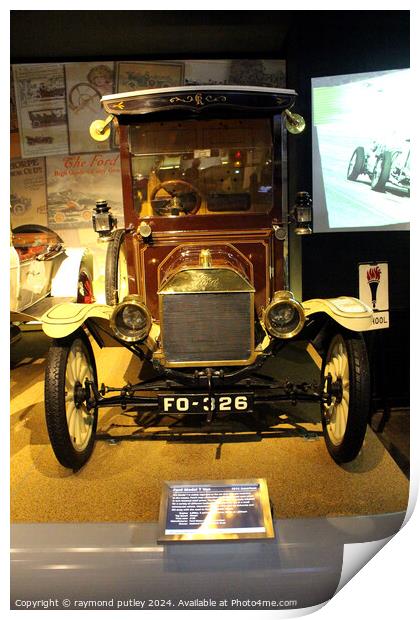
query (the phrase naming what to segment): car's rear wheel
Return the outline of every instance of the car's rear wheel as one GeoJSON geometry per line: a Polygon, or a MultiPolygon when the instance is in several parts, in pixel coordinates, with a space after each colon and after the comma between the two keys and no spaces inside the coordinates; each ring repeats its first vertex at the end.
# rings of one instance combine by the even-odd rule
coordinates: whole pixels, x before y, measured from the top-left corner
{"type": "Polygon", "coordinates": [[[128,279],[127,259],[125,243],[125,230],[121,229],[114,232],[111,240],[108,245],[106,258],[105,279],[105,289],[106,303],[109,305],[115,305],[119,303],[129,294],[128,279]]]}
{"type": "Polygon", "coordinates": [[[365,161],[365,152],[363,147],[357,147],[353,153],[348,166],[347,175],[347,179],[353,181],[357,180],[358,176],[363,172],[365,161]]]}
{"type": "Polygon", "coordinates": [[[385,151],[379,159],[378,159],[374,168],[371,185],[371,189],[378,192],[384,192],[389,178],[392,165],[392,159],[390,151],[385,151]]]}
{"type": "Polygon", "coordinates": [[[97,418],[97,409],[89,409],[87,403],[85,385],[86,378],[97,385],[97,377],[96,366],[93,351],[89,340],[84,331],[80,329],[67,338],[54,340],[47,357],[45,380],[45,410],[48,433],[53,450],[58,461],[65,467],[77,470],[85,464],[90,457],[94,447],[97,418]]]}
{"type": "Polygon", "coordinates": [[[351,461],[358,455],[362,446],[366,431],[369,411],[370,395],[370,381],[369,364],[365,342],[360,333],[343,331],[334,334],[331,339],[323,363],[321,373],[321,383],[324,388],[324,392],[330,393],[331,403],[321,402],[321,411],[324,436],[327,448],[333,459],[338,463],[343,463],[351,461]]]}

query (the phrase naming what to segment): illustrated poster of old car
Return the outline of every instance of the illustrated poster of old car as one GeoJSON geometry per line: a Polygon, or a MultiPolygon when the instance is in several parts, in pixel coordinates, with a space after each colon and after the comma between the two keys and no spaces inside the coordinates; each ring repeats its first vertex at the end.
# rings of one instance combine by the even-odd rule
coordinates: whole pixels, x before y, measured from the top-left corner
{"type": "Polygon", "coordinates": [[[16,100],[18,112],[22,157],[41,156],[51,154],[68,153],[67,111],[66,107],[64,69],[62,64],[31,64],[29,65],[17,65],[13,66],[16,100]]]}
{"type": "Polygon", "coordinates": [[[122,200],[120,180],[120,158],[118,152],[98,154],[48,157],[47,162],[48,221],[48,225],[54,229],[82,228],[91,226],[92,210],[97,199],[97,188],[100,187],[112,204],[118,218],[122,222],[122,200]]]}
{"type": "Polygon", "coordinates": [[[136,62],[120,62],[118,65],[118,92],[124,92],[158,88],[173,87],[183,84],[184,74],[184,63],[158,63],[136,62]]]}
{"type": "Polygon", "coordinates": [[[101,97],[112,93],[114,80],[114,62],[84,62],[82,63],[66,63],[65,68],[67,95],[67,100],[70,153],[77,153],[97,151],[106,151],[110,149],[109,141],[95,142],[86,130],[95,119],[106,116],[100,103],[101,97]]]}

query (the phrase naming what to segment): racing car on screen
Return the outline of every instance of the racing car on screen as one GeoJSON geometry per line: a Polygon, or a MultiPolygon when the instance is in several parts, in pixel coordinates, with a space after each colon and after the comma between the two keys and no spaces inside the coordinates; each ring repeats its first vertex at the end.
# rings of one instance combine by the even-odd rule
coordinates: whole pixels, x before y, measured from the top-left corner
{"type": "Polygon", "coordinates": [[[410,143],[410,139],[406,139],[399,147],[391,147],[383,143],[375,142],[369,147],[359,146],[355,149],[350,159],[347,171],[347,179],[353,181],[359,180],[360,175],[367,175],[371,183],[371,189],[378,192],[385,192],[387,185],[389,184],[400,189],[405,190],[409,195],[410,189],[411,171],[410,166],[411,158],[410,143]]]}

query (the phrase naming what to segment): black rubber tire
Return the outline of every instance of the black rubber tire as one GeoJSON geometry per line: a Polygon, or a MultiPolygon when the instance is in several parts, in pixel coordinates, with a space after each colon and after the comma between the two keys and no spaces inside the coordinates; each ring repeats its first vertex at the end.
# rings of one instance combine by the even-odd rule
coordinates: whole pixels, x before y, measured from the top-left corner
{"type": "Polygon", "coordinates": [[[12,234],[35,233],[44,233],[42,232],[52,233],[56,235],[61,243],[63,243],[62,239],[56,232],[49,228],[41,225],[33,224],[26,224],[18,226],[12,230],[12,234]]]}
{"type": "Polygon", "coordinates": [[[336,463],[346,463],[355,459],[361,450],[365,436],[369,416],[370,404],[370,377],[369,362],[364,338],[360,333],[343,330],[331,335],[330,342],[323,360],[321,372],[321,384],[324,385],[324,376],[325,366],[329,357],[335,338],[339,334],[343,338],[347,353],[349,365],[349,408],[346,429],[341,443],[337,445],[332,442],[328,432],[323,403],[321,406],[321,414],[324,437],[328,451],[336,463]]]}
{"type": "Polygon", "coordinates": [[[389,178],[392,165],[392,157],[390,151],[385,151],[382,156],[377,162],[375,169],[376,171],[376,166],[380,166],[380,172],[378,177],[373,176],[371,184],[371,190],[379,192],[384,192],[389,178]]]}
{"type": "Polygon", "coordinates": [[[363,147],[357,147],[354,152],[350,160],[347,172],[347,179],[353,181],[357,180],[358,176],[363,172],[365,164],[365,152],[363,147]],[[354,157],[356,158],[355,163],[351,172],[350,172],[350,164],[354,157]]]}
{"type": "Polygon", "coordinates": [[[118,284],[118,263],[120,250],[124,242],[125,236],[126,234],[124,229],[118,229],[113,234],[111,239],[108,244],[106,256],[105,275],[105,292],[106,304],[112,306],[117,304],[122,301],[119,297],[118,284]]]}
{"type": "Polygon", "coordinates": [[[45,411],[47,428],[52,448],[57,459],[64,467],[77,471],[87,462],[90,457],[94,447],[98,413],[95,408],[91,435],[88,443],[83,451],[77,451],[73,446],[70,438],[66,416],[65,401],[65,383],[67,360],[72,345],[76,339],[80,339],[84,346],[92,366],[95,384],[97,385],[97,374],[94,354],[89,339],[81,328],[66,338],[53,340],[47,358],[45,377],[45,411]]]}

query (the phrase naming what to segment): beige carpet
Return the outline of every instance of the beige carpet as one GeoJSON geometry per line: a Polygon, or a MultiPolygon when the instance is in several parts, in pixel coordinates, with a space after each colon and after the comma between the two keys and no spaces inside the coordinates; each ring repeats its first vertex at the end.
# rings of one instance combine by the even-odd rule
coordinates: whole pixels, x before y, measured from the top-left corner
{"type": "MultiPolygon", "coordinates": [[[[139,430],[133,411],[123,415],[119,409],[101,411],[98,431],[101,437],[88,464],[77,475],[61,467],[56,461],[50,446],[44,421],[43,400],[43,376],[48,339],[39,333],[26,333],[12,351],[11,440],[11,513],[13,522],[142,521],[157,521],[162,483],[166,480],[218,480],[228,478],[266,477],[276,518],[373,514],[405,511],[408,499],[408,482],[372,431],[368,431],[364,447],[356,461],[344,467],[337,466],[328,455],[320,431],[317,405],[307,404],[294,408],[288,405],[282,408],[281,424],[267,429],[267,420],[274,419],[272,412],[263,412],[266,428],[259,433],[254,430],[255,419],[221,423],[210,433],[198,434],[192,427],[188,434],[181,435],[167,425],[175,422],[166,419],[158,425],[151,416],[146,417],[147,427],[139,430]],[[123,438],[115,443],[106,437],[123,438]]],[[[124,349],[107,349],[100,352],[96,347],[99,379],[114,384],[123,380],[135,380],[140,364],[124,349]]],[[[316,369],[303,348],[291,347],[284,356],[289,379],[302,370],[316,377],[316,369]]],[[[278,371],[279,360],[270,364],[278,371]]]]}

